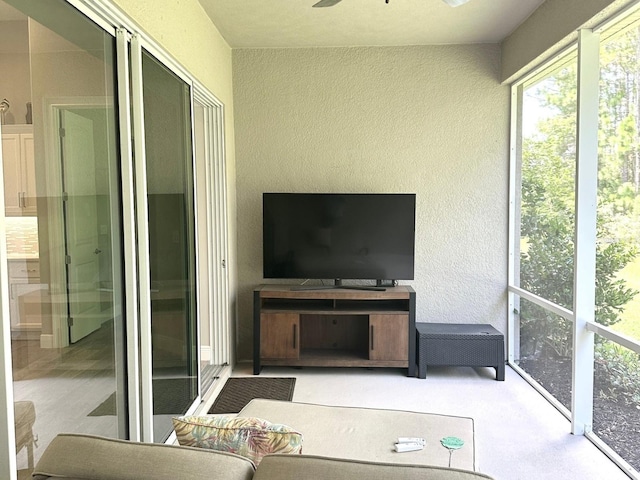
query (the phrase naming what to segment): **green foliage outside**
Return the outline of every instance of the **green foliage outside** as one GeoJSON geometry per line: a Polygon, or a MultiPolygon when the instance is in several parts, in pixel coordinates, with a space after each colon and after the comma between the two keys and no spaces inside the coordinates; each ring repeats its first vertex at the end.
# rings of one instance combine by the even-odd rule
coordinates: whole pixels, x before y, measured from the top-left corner
{"type": "MultiPolygon", "coordinates": [[[[640,122],[640,71],[638,30],[634,29],[608,43],[602,52],[599,152],[598,203],[596,261],[597,278],[595,289],[596,301],[595,320],[602,325],[612,326],[621,322],[625,309],[640,290],[640,267],[635,269],[640,238],[640,140],[638,129],[640,122]]],[[[534,133],[523,138],[521,221],[522,242],[520,283],[523,288],[571,310],[573,306],[574,207],[576,143],[576,64],[574,60],[526,91],[523,115],[527,115],[527,109],[542,108],[545,114],[537,124],[534,133]]],[[[529,302],[522,301],[520,315],[521,337],[521,356],[534,356],[545,352],[567,357],[572,354],[571,323],[529,302]]],[[[640,298],[631,304],[638,313],[631,321],[627,315],[624,323],[640,328],[640,298]]]]}
{"type": "MultiPolygon", "coordinates": [[[[629,302],[620,316],[621,318],[620,322],[615,324],[612,328],[617,331],[635,339],[640,340],[640,306],[640,295],[637,295],[634,299],[629,302]]],[[[634,260],[627,265],[624,269],[620,271],[618,276],[626,282],[627,286],[636,290],[640,291],[640,256],[637,256],[634,260]]]]}
{"type": "Polygon", "coordinates": [[[638,355],[631,351],[612,342],[603,342],[598,345],[595,354],[595,359],[603,369],[607,377],[609,385],[607,388],[599,392],[601,396],[615,402],[621,401],[628,405],[637,405],[640,409],[640,361],[638,361],[638,355]]]}

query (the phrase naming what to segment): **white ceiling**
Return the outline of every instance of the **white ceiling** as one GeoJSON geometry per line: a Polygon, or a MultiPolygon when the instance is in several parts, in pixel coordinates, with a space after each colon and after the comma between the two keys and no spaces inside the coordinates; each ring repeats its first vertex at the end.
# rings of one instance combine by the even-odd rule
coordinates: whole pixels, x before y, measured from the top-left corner
{"type": "Polygon", "coordinates": [[[208,15],[216,25],[222,35],[232,48],[351,46],[386,46],[440,44],[499,43],[528,17],[545,0],[472,0],[458,7],[450,7],[441,0],[390,0],[387,5],[384,0],[345,0],[330,8],[311,8],[319,0],[199,0],[208,15]]]}

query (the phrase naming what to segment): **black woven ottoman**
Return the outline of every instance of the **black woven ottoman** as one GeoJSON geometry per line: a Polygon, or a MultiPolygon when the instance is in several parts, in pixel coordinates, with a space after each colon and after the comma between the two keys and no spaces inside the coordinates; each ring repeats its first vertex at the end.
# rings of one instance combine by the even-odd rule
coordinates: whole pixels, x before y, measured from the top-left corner
{"type": "Polygon", "coordinates": [[[416,323],[418,362],[418,378],[426,378],[426,366],[459,366],[482,367],[494,367],[496,371],[496,380],[505,381],[504,336],[492,326],[487,324],[454,324],[432,323],[416,323]]]}

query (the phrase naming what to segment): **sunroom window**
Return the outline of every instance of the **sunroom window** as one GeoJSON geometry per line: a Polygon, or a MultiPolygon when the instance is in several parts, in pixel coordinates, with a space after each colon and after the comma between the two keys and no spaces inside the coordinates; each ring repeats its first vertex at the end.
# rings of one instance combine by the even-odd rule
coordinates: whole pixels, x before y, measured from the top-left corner
{"type": "MultiPolygon", "coordinates": [[[[520,288],[569,311],[573,303],[573,266],[575,223],[576,120],[576,59],[574,55],[524,85],[522,91],[522,138],[520,176],[519,274],[518,278],[520,288]]],[[[568,409],[570,409],[572,325],[569,320],[530,301],[521,299],[518,306],[519,350],[516,360],[520,366],[568,409]]]]}
{"type": "MultiPolygon", "coordinates": [[[[600,79],[597,222],[596,322],[621,334],[640,341],[640,78],[640,24],[635,21],[621,28],[617,26],[602,35],[600,50],[600,79]]],[[[630,438],[640,438],[640,365],[639,355],[616,342],[597,335],[595,346],[593,414],[593,430],[604,442],[640,471],[640,454],[630,438]]]]}
{"type": "Polygon", "coordinates": [[[577,43],[512,87],[514,101],[512,183],[512,234],[510,284],[511,363],[572,421],[572,433],[584,433],[632,476],[640,472],[640,452],[634,447],[640,439],[640,262],[640,15],[632,14],[594,29],[579,31],[577,43]]]}

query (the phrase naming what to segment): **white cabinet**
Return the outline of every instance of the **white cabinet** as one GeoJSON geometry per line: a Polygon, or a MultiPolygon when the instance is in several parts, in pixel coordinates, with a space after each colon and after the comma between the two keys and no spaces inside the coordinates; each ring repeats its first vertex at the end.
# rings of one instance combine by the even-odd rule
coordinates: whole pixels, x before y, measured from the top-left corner
{"type": "Polygon", "coordinates": [[[34,155],[34,147],[32,125],[4,125],[2,129],[2,149],[4,169],[5,209],[5,216],[36,216],[35,160],[34,155]]]}
{"type": "Polygon", "coordinates": [[[40,305],[32,306],[33,301],[25,302],[26,299],[37,298],[37,294],[42,288],[40,281],[40,268],[38,259],[9,259],[8,263],[8,267],[10,291],[10,320],[11,330],[13,338],[34,339],[39,338],[41,327],[41,316],[39,312],[40,305]],[[37,336],[31,337],[32,332],[37,336]]]}

